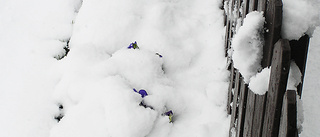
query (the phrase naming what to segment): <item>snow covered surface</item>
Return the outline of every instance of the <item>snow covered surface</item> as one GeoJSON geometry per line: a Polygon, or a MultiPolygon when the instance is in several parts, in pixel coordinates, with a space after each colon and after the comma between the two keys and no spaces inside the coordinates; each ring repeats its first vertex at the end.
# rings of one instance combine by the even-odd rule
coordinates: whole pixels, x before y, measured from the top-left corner
{"type": "MultiPolygon", "coordinates": [[[[143,136],[154,137],[223,137],[228,135],[229,120],[225,110],[227,94],[229,72],[226,71],[226,60],[224,56],[224,46],[223,11],[219,10],[220,1],[172,0],[119,0],[115,1],[107,0],[93,0],[89,1],[73,0],[30,0],[26,2],[22,0],[1,0],[0,5],[0,99],[0,137],[108,137],[139,137],[143,136]],[[143,98],[132,89],[145,89],[149,95],[143,98]],[[172,110],[174,114],[171,124],[168,117],[161,115],[168,110],[172,110]],[[128,44],[138,41],[139,50],[127,49],[128,44]],[[62,57],[66,52],[63,48],[70,45],[70,53],[61,60],[56,60],[58,56],[62,57]],[[64,116],[58,123],[55,118],[60,114],[64,116]],[[141,101],[149,107],[140,106],[141,101]],[[161,59],[156,53],[162,54],[161,59]]],[[[303,124],[303,131],[301,136],[312,137],[320,135],[319,104],[320,90],[319,75],[320,31],[318,28],[311,42],[303,95],[305,120],[303,124]]],[[[242,31],[255,32],[248,36],[241,36],[245,43],[254,43],[259,45],[258,31],[264,20],[260,13],[254,12],[249,16],[248,27],[242,31]]],[[[254,59],[260,59],[259,49],[251,47],[257,53],[254,59]]],[[[248,74],[248,78],[252,76],[259,70],[258,65],[254,65],[254,74],[248,74]]],[[[255,60],[251,62],[261,62],[255,60]]]]}
{"type": "Polygon", "coordinates": [[[265,68],[260,72],[258,73],[254,76],[250,78],[249,88],[256,94],[263,95],[268,91],[270,75],[271,68],[265,68]]]}
{"type": "Polygon", "coordinates": [[[283,0],[283,15],[282,34],[282,38],[292,40],[297,40],[302,36],[306,34],[310,36],[312,36],[314,29],[315,31],[316,26],[320,25],[319,14],[319,0],[283,0]]]}
{"type": "Polygon", "coordinates": [[[27,2],[20,0],[1,0],[0,5],[0,61],[2,65],[0,69],[0,125],[0,136],[7,137],[106,137],[192,137],[196,136],[207,137],[215,136],[219,137],[228,136],[229,120],[225,109],[226,103],[229,73],[226,69],[226,60],[224,56],[224,44],[223,11],[219,10],[220,1],[174,0],[131,0],[93,0],[89,1],[73,0],[31,0],[27,2]],[[143,98],[132,89],[145,89],[149,95],[143,98]],[[172,110],[174,114],[172,124],[168,117],[161,115],[168,110],[172,110]],[[136,40],[140,49],[127,49],[128,44],[136,40]],[[62,57],[66,52],[63,47],[70,46],[69,54],[61,60],[56,60],[58,56],[62,57]],[[53,118],[63,115],[59,122],[53,118]],[[149,107],[140,106],[141,101],[149,107]],[[162,55],[161,59],[156,53],[162,55]]]}
{"type": "Polygon", "coordinates": [[[318,26],[315,31],[314,36],[311,38],[310,43],[308,57],[306,70],[306,74],[304,79],[304,83],[302,97],[304,113],[304,117],[303,130],[301,136],[302,137],[312,137],[319,136],[320,134],[320,129],[319,131],[320,125],[320,116],[319,118],[320,111],[319,107],[320,103],[320,90],[319,92],[320,86],[320,65],[319,61],[320,55],[320,29],[318,26]]]}
{"type": "Polygon", "coordinates": [[[301,134],[303,130],[304,116],[304,112],[305,114],[303,107],[303,102],[301,98],[299,97],[301,96],[297,96],[296,100],[297,100],[296,104],[297,102],[297,126],[298,134],[301,134]]]}
{"type": "Polygon", "coordinates": [[[260,65],[262,57],[263,43],[262,33],[265,19],[262,12],[260,12],[255,11],[249,13],[244,20],[243,26],[241,26],[237,32],[232,40],[232,57],[235,68],[236,68],[240,71],[243,76],[246,83],[250,83],[250,78],[256,74],[261,69],[261,65],[260,65]]]}
{"type": "Polygon", "coordinates": [[[290,68],[288,78],[287,86],[287,90],[293,90],[297,91],[297,87],[301,82],[302,75],[300,70],[296,63],[293,60],[290,64],[290,68]]]}

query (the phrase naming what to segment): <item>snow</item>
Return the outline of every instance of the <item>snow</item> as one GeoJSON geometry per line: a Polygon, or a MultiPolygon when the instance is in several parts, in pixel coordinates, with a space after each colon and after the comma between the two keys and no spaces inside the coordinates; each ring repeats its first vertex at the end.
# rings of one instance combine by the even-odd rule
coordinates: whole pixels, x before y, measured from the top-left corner
{"type": "Polygon", "coordinates": [[[247,14],[247,15],[243,22],[243,26],[241,26],[237,32],[232,40],[232,57],[234,64],[235,68],[237,68],[240,72],[244,78],[244,82],[248,83],[250,82],[250,78],[256,74],[260,69],[261,71],[261,65],[260,65],[262,57],[263,43],[262,33],[265,19],[263,16],[263,12],[260,12],[254,11],[247,14]]]}
{"type": "Polygon", "coordinates": [[[320,119],[319,115],[320,111],[319,112],[320,99],[319,101],[320,95],[320,91],[319,93],[320,85],[320,78],[319,80],[320,72],[319,73],[320,66],[319,62],[320,44],[320,30],[318,26],[315,31],[314,36],[311,38],[310,43],[308,57],[307,61],[306,72],[304,80],[303,90],[302,97],[303,103],[304,117],[304,121],[302,125],[303,127],[303,132],[301,133],[301,137],[312,137],[320,135],[319,127],[320,119]]]}
{"type": "Polygon", "coordinates": [[[287,85],[287,90],[293,90],[297,91],[297,87],[301,82],[302,75],[300,70],[299,68],[293,60],[290,64],[290,68],[289,73],[287,85]]]}
{"type": "Polygon", "coordinates": [[[319,9],[319,1],[317,0],[283,0],[283,13],[282,34],[282,38],[292,40],[297,40],[302,36],[306,34],[310,36],[312,36],[314,29],[315,31],[316,26],[320,26],[319,9]]]}
{"type": "Polygon", "coordinates": [[[0,1],[0,62],[1,66],[0,71],[0,106],[2,119],[0,121],[0,136],[8,137],[29,136],[49,136],[51,127],[56,124],[53,116],[57,111],[57,106],[51,96],[54,90],[55,85],[59,80],[61,74],[57,69],[57,61],[52,57],[62,51],[64,43],[60,41],[70,36],[72,29],[71,21],[74,15],[73,6],[71,1],[59,0],[55,1],[45,0],[41,1],[33,0],[26,2],[14,0],[7,1],[0,1]]]}
{"type": "MultiPolygon", "coordinates": [[[[205,137],[224,137],[228,136],[230,120],[226,112],[228,81],[229,73],[226,69],[227,60],[224,56],[224,42],[223,11],[219,9],[222,1],[170,0],[120,0],[116,1],[106,0],[54,0],[31,0],[27,2],[20,0],[1,0],[0,5],[0,79],[0,136],[7,137],[140,137],[192,137],[196,136],[205,137]],[[136,41],[140,49],[128,49],[129,44],[136,41]],[[163,114],[169,110],[173,112],[172,122],[163,114]],[[136,93],[133,89],[146,91],[148,95],[142,98],[140,94],[136,93]],[[69,46],[71,51],[64,57],[67,52],[65,48],[69,46]],[[59,115],[63,116],[60,120],[54,119],[59,115]],[[142,101],[147,107],[140,106],[142,101]]],[[[260,74],[261,44],[261,31],[264,21],[262,13],[251,12],[244,21],[244,26],[240,27],[233,42],[233,58],[237,60],[239,69],[245,76],[247,82],[259,81],[267,77],[265,68],[260,74]],[[249,43],[250,47],[242,47],[249,43]],[[248,56],[240,57],[240,53],[248,56]],[[246,57],[253,60],[244,60],[246,57]]],[[[317,62],[318,44],[319,30],[317,30],[311,44],[303,95],[305,115],[302,136],[311,137],[319,135],[318,96],[319,83],[317,62]]],[[[312,30],[310,23],[306,31],[312,30]]]]}
{"type": "Polygon", "coordinates": [[[221,136],[228,136],[229,120],[225,109],[226,103],[229,73],[226,69],[226,59],[224,55],[224,42],[223,11],[218,8],[222,5],[219,1],[173,0],[136,0],[132,1],[122,0],[115,1],[107,0],[94,0],[90,1],[72,0],[33,0],[26,2],[19,0],[2,0],[0,4],[0,63],[4,64],[0,69],[0,117],[6,117],[0,120],[0,136],[21,137],[91,137],[140,137],[144,136],[153,137],[189,137],[199,136],[204,137],[221,136]],[[144,89],[148,95],[143,98],[132,89],[144,89]],[[128,49],[129,43],[136,41],[140,49],[128,49]],[[170,124],[169,116],[161,115],[170,110],[174,113],[170,124]],[[64,58],[66,46],[70,46],[70,51],[64,58]],[[54,118],[59,115],[63,116],[60,121],[54,118]],[[147,107],[139,105],[142,101],[147,107]]]}
{"type": "Polygon", "coordinates": [[[296,101],[297,105],[297,129],[299,134],[301,134],[303,131],[304,115],[303,102],[301,98],[299,97],[301,96],[297,96],[297,100],[296,98],[297,102],[296,101]]]}
{"type": "Polygon", "coordinates": [[[268,91],[269,85],[270,73],[271,69],[269,68],[265,68],[260,72],[258,73],[254,76],[250,78],[250,81],[249,86],[250,90],[256,94],[263,95],[268,91]]]}

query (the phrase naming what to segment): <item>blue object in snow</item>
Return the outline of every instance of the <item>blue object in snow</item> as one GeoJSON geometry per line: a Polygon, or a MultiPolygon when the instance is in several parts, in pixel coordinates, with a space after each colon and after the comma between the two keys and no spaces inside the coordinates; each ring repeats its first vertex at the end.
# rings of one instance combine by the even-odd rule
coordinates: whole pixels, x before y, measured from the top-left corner
{"type": "Polygon", "coordinates": [[[133,49],[131,48],[135,49],[139,49],[139,48],[136,41],[135,42],[130,44],[128,47],[128,49],[133,49]]]}
{"type": "Polygon", "coordinates": [[[143,98],[148,95],[146,91],[142,89],[142,90],[139,91],[139,93],[141,96],[143,98]]]}
{"type": "Polygon", "coordinates": [[[172,110],[166,112],[163,114],[169,117],[169,121],[170,123],[174,121],[173,120],[172,117],[173,119],[173,114],[172,110]]]}
{"type": "Polygon", "coordinates": [[[173,114],[172,110],[168,111],[163,114],[169,116],[172,115],[173,115],[173,114]]]}
{"type": "Polygon", "coordinates": [[[158,55],[161,59],[163,56],[158,53],[155,54],[158,55]]]}
{"type": "Polygon", "coordinates": [[[142,89],[140,91],[139,89],[139,93],[135,88],[133,88],[134,92],[136,92],[140,94],[142,98],[143,98],[148,95],[146,91],[142,89]]]}

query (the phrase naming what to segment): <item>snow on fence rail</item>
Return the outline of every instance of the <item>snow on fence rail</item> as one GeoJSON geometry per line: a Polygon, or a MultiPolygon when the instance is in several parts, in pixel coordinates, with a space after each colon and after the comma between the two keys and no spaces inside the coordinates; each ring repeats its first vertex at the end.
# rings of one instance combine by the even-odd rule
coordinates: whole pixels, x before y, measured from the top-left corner
{"type": "Polygon", "coordinates": [[[309,36],[307,35],[302,36],[299,40],[291,40],[281,39],[282,11],[282,7],[283,5],[281,0],[223,0],[223,8],[225,11],[225,24],[226,28],[225,37],[225,53],[230,64],[228,69],[230,70],[230,82],[228,92],[228,101],[227,110],[231,117],[229,137],[240,137],[244,136],[249,137],[265,137],[269,136],[276,137],[291,137],[298,136],[297,129],[297,114],[296,95],[301,96],[304,73],[309,42],[309,36]],[[261,68],[266,68],[271,67],[270,77],[268,91],[266,94],[262,95],[255,94],[248,86],[248,82],[244,82],[244,78],[239,69],[235,67],[232,57],[233,48],[232,45],[232,40],[237,33],[247,14],[253,11],[262,11],[265,18],[265,23],[263,32],[263,56],[261,62],[261,68]],[[302,74],[302,81],[297,87],[297,91],[287,91],[288,76],[292,59],[297,64],[302,74]]]}

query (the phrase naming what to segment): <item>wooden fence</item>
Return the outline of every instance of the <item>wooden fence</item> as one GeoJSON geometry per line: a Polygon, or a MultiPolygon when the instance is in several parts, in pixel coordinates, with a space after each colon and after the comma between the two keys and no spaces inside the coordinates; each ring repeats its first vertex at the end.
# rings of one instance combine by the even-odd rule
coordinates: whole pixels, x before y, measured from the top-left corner
{"type": "Polygon", "coordinates": [[[289,41],[281,38],[282,12],[282,0],[224,0],[223,3],[225,11],[225,24],[226,28],[225,39],[226,56],[228,57],[228,51],[231,47],[231,40],[236,33],[236,26],[242,25],[242,21],[249,12],[254,11],[263,11],[266,22],[265,25],[264,39],[263,58],[261,64],[263,68],[271,66],[271,71],[268,92],[264,95],[258,95],[253,93],[248,87],[240,73],[233,65],[232,59],[230,57],[228,60],[230,64],[228,68],[230,71],[230,82],[228,92],[228,98],[227,111],[231,116],[230,129],[229,136],[232,137],[279,137],[294,137],[298,136],[296,122],[297,124],[296,94],[301,96],[302,90],[303,82],[298,86],[297,91],[286,91],[291,59],[294,60],[302,73],[302,81],[304,76],[306,60],[309,42],[309,36],[305,35],[298,40],[289,41]]]}

